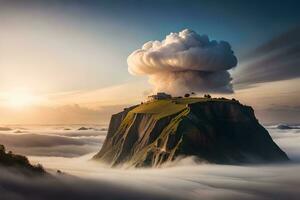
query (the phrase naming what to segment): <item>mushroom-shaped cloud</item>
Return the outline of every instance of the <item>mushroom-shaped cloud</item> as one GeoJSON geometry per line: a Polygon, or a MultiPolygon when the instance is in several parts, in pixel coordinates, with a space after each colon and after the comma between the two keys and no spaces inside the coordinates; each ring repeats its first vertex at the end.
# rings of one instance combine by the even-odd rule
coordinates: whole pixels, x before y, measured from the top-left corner
{"type": "Polygon", "coordinates": [[[170,33],[163,41],[150,41],[144,44],[141,49],[136,50],[127,58],[128,68],[129,72],[134,75],[145,75],[149,76],[149,81],[154,87],[154,92],[162,91],[171,93],[172,94],[181,94],[192,91],[199,92],[212,92],[229,93],[233,92],[231,82],[232,78],[227,70],[231,69],[237,65],[237,59],[234,54],[229,43],[224,41],[218,42],[214,40],[209,40],[208,35],[200,35],[193,31],[188,29],[186,29],[178,33],[170,33]]]}

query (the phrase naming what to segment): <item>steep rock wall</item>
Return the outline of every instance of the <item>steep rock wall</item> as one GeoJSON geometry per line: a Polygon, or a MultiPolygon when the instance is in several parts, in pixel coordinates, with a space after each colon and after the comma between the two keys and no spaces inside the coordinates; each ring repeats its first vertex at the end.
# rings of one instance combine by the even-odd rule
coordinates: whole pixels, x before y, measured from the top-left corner
{"type": "MultiPolygon", "coordinates": [[[[264,162],[285,161],[289,159],[284,152],[275,144],[268,133],[258,122],[251,107],[242,105],[235,101],[212,101],[195,102],[186,104],[186,106],[172,114],[159,118],[151,112],[143,113],[134,111],[137,106],[129,108],[124,111],[112,116],[107,137],[99,153],[93,157],[95,159],[100,160],[115,166],[122,164],[129,166],[159,166],[165,162],[173,160],[178,156],[196,156],[201,160],[206,162],[228,164],[254,162],[264,162]]],[[[169,103],[177,103],[179,102],[173,101],[169,103]]]]}

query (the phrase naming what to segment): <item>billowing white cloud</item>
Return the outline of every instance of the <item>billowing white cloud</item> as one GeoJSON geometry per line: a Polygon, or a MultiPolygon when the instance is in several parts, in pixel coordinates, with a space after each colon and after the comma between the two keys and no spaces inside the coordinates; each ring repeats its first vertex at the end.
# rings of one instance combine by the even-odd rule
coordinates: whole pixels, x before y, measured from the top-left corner
{"type": "Polygon", "coordinates": [[[154,91],[163,91],[175,94],[180,94],[191,91],[200,92],[232,92],[231,79],[230,75],[227,70],[235,67],[237,63],[237,59],[234,54],[229,43],[224,41],[218,42],[214,40],[209,40],[208,35],[200,35],[193,31],[188,29],[186,29],[178,33],[170,33],[163,41],[150,41],[144,44],[142,48],[135,51],[130,55],[127,60],[129,72],[134,75],[145,75],[149,76],[150,83],[154,86],[154,91]]]}

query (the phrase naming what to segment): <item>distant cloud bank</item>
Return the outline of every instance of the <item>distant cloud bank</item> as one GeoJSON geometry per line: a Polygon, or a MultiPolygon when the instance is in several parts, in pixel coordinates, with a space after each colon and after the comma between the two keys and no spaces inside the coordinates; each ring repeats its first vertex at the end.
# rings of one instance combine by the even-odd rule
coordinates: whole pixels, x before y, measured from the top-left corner
{"type": "Polygon", "coordinates": [[[247,55],[241,59],[242,61],[240,66],[233,73],[234,80],[233,81],[235,88],[239,88],[252,87],[254,84],[274,81],[287,80],[300,77],[300,26],[283,33],[280,35],[271,39],[253,50],[247,55]]]}
{"type": "Polygon", "coordinates": [[[207,35],[200,35],[193,31],[188,29],[185,29],[178,33],[170,33],[163,41],[150,41],[144,44],[141,49],[136,50],[127,58],[128,68],[129,72],[134,75],[144,75],[149,76],[149,81],[154,87],[154,92],[163,91],[175,94],[182,94],[186,92],[214,92],[229,93],[233,92],[231,81],[232,79],[228,71],[237,65],[237,59],[234,54],[229,43],[224,41],[218,42],[214,40],[210,40],[207,35]]]}

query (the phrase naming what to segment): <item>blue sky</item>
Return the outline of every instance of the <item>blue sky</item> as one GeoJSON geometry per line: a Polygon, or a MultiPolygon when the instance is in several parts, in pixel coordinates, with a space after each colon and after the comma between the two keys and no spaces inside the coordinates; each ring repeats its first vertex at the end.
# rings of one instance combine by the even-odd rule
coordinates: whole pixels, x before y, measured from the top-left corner
{"type": "MultiPolygon", "coordinates": [[[[170,32],[177,32],[185,28],[189,28],[195,30],[196,32],[209,35],[212,39],[230,41],[239,56],[251,48],[293,27],[299,25],[300,16],[298,9],[300,5],[297,1],[228,1],[224,3],[221,1],[185,1],[165,0],[163,1],[78,1],[76,5],[81,7],[79,13],[83,13],[87,18],[84,20],[93,21],[94,25],[101,29],[101,21],[108,21],[116,27],[122,27],[122,33],[116,34],[127,34],[131,35],[136,33],[135,37],[137,45],[154,38],[163,39],[166,34],[170,32]]],[[[67,2],[66,7],[71,6],[67,2]]]]}
{"type": "MultiPolygon", "coordinates": [[[[36,51],[40,50],[41,43],[50,50],[49,60],[56,59],[58,53],[63,56],[65,60],[81,57],[86,60],[98,60],[93,63],[84,61],[76,68],[82,73],[74,75],[80,79],[84,76],[92,76],[87,82],[78,84],[70,83],[65,84],[65,90],[72,90],[80,87],[92,89],[115,84],[132,78],[127,72],[126,57],[134,50],[142,46],[148,40],[161,40],[171,32],[177,32],[185,28],[191,29],[200,34],[207,34],[211,39],[228,41],[239,58],[262,43],[298,25],[300,20],[300,14],[296,11],[299,7],[297,1],[227,1],[223,3],[219,1],[173,1],[169,0],[161,1],[94,1],[88,0],[80,1],[12,1],[1,1],[2,21],[12,26],[4,29],[9,32],[10,28],[19,33],[15,37],[23,37],[32,46],[37,46],[36,51]],[[99,65],[100,60],[102,60],[104,66],[99,65]],[[108,78],[112,75],[117,77],[113,79],[108,78]],[[92,75],[97,74],[97,78],[92,75]]],[[[69,66],[64,66],[67,72],[73,64],[71,60],[69,66]]],[[[54,68],[52,74],[58,73],[54,68]]]]}
{"type": "MultiPolygon", "coordinates": [[[[6,97],[21,90],[36,96],[47,99],[47,102],[55,100],[66,104],[81,103],[78,99],[88,99],[89,94],[95,91],[107,91],[111,88],[118,88],[116,93],[134,88],[137,94],[135,98],[127,95],[123,103],[128,104],[140,101],[144,92],[150,89],[147,78],[132,76],[128,73],[126,60],[129,54],[142,46],[146,42],[152,40],[162,40],[171,32],[178,32],[185,28],[191,29],[200,34],[207,34],[210,39],[226,41],[230,43],[238,59],[237,69],[242,64],[244,55],[277,36],[298,26],[300,22],[299,1],[174,1],[169,0],[159,1],[132,1],[125,1],[55,0],[51,1],[35,0],[24,1],[18,0],[0,0],[0,24],[1,28],[0,37],[0,88],[2,92],[2,100],[5,101],[6,97]],[[76,93],[75,100],[67,95],[76,93]],[[63,96],[64,101],[54,99],[63,96]]],[[[297,107],[296,98],[292,97],[292,102],[280,102],[274,104],[283,105],[291,104],[297,107]]],[[[90,101],[95,102],[101,95],[92,95],[90,101]]],[[[245,102],[252,104],[248,97],[240,97],[246,99],[245,102]]],[[[99,102],[110,102],[109,97],[99,102]]],[[[265,105],[271,106],[270,100],[265,105]]],[[[278,96],[275,92],[273,95],[278,96]]]]}

